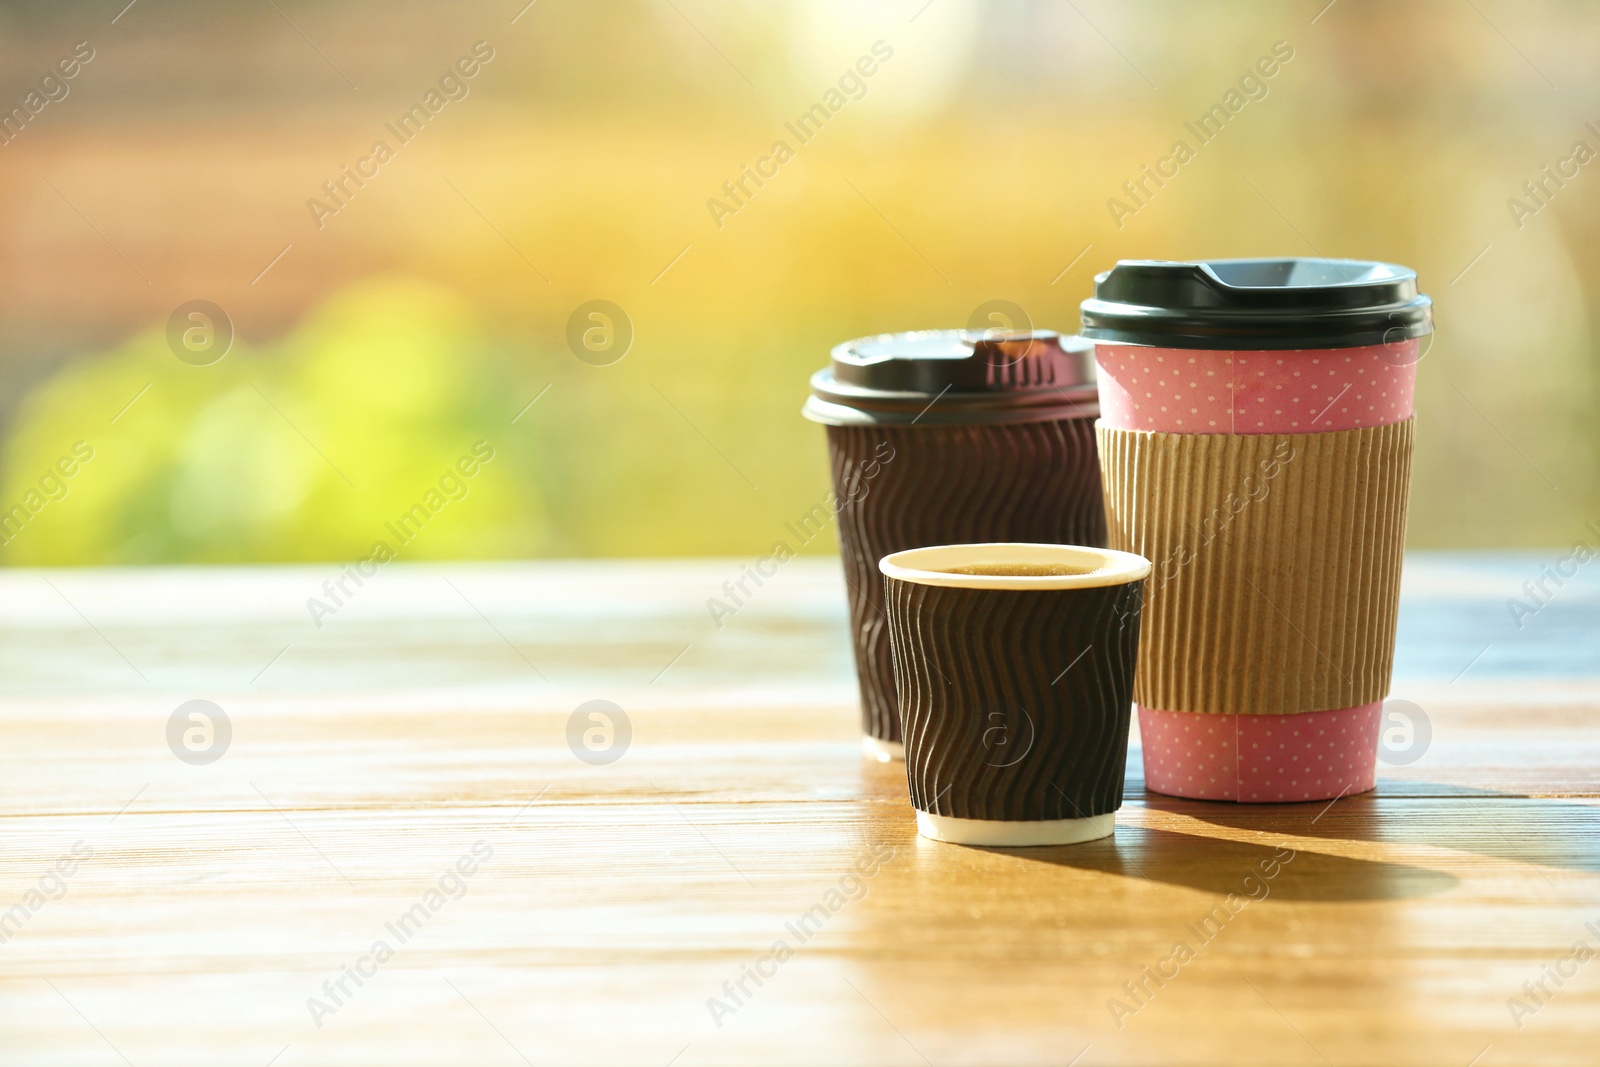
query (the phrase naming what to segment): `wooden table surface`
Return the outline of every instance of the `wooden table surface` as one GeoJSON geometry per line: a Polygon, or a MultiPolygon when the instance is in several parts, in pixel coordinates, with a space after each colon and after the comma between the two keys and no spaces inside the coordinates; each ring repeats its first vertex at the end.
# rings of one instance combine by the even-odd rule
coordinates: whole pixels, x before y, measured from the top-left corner
{"type": "Polygon", "coordinates": [[[718,629],[704,603],[741,570],[737,562],[387,566],[315,626],[306,605],[337,567],[4,572],[0,586],[0,1065],[625,1064],[1434,1064],[1452,1067],[1600,1062],[1600,912],[1600,580],[1581,572],[1519,628],[1505,602],[1560,554],[1408,557],[1395,695],[1424,709],[1432,741],[1414,764],[1383,768],[1377,792],[1324,805],[1234,807],[1145,794],[1135,750],[1115,838],[1083,846],[981,851],[917,838],[900,768],[861,760],[839,571],[829,560],[794,560],[718,629]],[[195,698],[215,702],[232,727],[220,759],[199,765],[177,758],[167,740],[174,709],[195,698]],[[623,708],[632,739],[614,763],[590,765],[569,744],[569,720],[591,699],[623,708]]]}

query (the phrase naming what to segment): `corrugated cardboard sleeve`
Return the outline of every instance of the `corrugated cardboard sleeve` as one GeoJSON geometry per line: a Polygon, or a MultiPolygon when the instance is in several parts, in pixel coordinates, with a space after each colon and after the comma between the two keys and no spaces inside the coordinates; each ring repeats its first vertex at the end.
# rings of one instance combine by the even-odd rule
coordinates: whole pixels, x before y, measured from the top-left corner
{"type": "Polygon", "coordinates": [[[1335,432],[1281,435],[1168,434],[1097,427],[1110,547],[1147,556],[1155,566],[1147,585],[1134,698],[1142,706],[1171,711],[1266,715],[1294,714],[1366,704],[1386,697],[1391,676],[1413,439],[1413,420],[1383,426],[1335,432]]]}

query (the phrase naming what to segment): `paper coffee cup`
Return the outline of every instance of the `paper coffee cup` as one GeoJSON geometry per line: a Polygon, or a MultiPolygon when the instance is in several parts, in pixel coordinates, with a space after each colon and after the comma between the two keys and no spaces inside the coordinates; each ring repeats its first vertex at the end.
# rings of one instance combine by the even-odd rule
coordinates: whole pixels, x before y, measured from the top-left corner
{"type": "Polygon", "coordinates": [[[1098,413],[1090,344],[1044,331],[998,337],[951,331],[925,331],[864,338],[835,347],[830,366],[814,375],[804,416],[826,425],[834,490],[829,500],[792,526],[799,537],[813,537],[835,512],[848,592],[853,648],[863,708],[863,749],[870,759],[903,758],[888,628],[877,561],[890,553],[922,546],[961,542],[1018,541],[1103,545],[1104,521],[1093,422],[1098,413]]]}
{"type": "Polygon", "coordinates": [[[1143,588],[1151,565],[1141,556],[1099,548],[1038,544],[1001,543],[939,546],[893,553],[881,561],[910,794],[922,836],[969,845],[1014,846],[1076,843],[1110,835],[1122,797],[1143,588]]]}
{"type": "Polygon", "coordinates": [[[1111,545],[1152,559],[1136,688],[1147,788],[1173,796],[1249,802],[1323,800],[1368,790],[1374,785],[1380,708],[1390,684],[1413,438],[1412,396],[1421,340],[1431,329],[1431,304],[1407,268],[1368,262],[1288,259],[1195,263],[1125,262],[1096,278],[1096,297],[1084,303],[1085,333],[1095,338],[1102,402],[1099,438],[1111,545]]]}

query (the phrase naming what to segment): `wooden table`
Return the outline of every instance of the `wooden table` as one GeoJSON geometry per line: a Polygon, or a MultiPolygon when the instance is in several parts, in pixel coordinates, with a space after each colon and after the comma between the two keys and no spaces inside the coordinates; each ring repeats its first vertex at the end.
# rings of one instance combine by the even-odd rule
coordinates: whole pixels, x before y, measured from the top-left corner
{"type": "Polygon", "coordinates": [[[616,1064],[1435,1064],[1448,1066],[1600,1062],[1600,959],[1566,962],[1578,941],[1600,949],[1600,581],[1581,573],[1519,631],[1505,604],[1550,556],[1410,557],[1395,694],[1426,709],[1432,745],[1416,764],[1385,769],[1377,793],[1323,805],[1236,807],[1145,794],[1135,751],[1115,839],[1062,849],[975,850],[917,838],[899,768],[861,760],[838,569],[828,560],[794,560],[719,630],[705,608],[737,562],[385,566],[315,625],[306,605],[338,567],[4,572],[0,666],[0,1063],[9,1065],[616,1064]],[[180,761],[166,739],[173,711],[194,698],[216,702],[232,726],[227,751],[209,765],[180,761]],[[567,740],[574,708],[596,699],[624,708],[632,742],[608,765],[581,761],[567,740]],[[1229,912],[1226,901],[1277,856],[1266,895],[1229,912]],[[1175,942],[1193,953],[1158,987],[1143,968],[1172,971],[1175,942]]]}

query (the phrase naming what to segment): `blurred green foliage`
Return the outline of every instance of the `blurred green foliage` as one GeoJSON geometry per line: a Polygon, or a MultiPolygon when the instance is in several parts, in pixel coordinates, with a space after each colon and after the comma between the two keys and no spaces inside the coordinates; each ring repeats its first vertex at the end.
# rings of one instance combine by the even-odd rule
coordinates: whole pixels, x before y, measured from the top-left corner
{"type": "Polygon", "coordinates": [[[5,454],[3,506],[45,500],[20,530],[8,527],[7,562],[32,564],[324,559],[363,557],[377,540],[396,541],[386,529],[422,499],[476,441],[487,440],[499,462],[490,461],[400,554],[405,558],[492,557],[538,550],[548,528],[537,489],[518,477],[500,439],[484,429],[494,423],[510,429],[497,404],[509,375],[505,354],[489,344],[471,306],[436,286],[376,280],[346,290],[312,313],[298,328],[271,346],[255,350],[239,343],[217,364],[197,368],[175,359],[162,332],[145,332],[106,357],[74,365],[30,397],[5,454]],[[56,500],[30,492],[79,441],[92,450],[56,500]]]}

